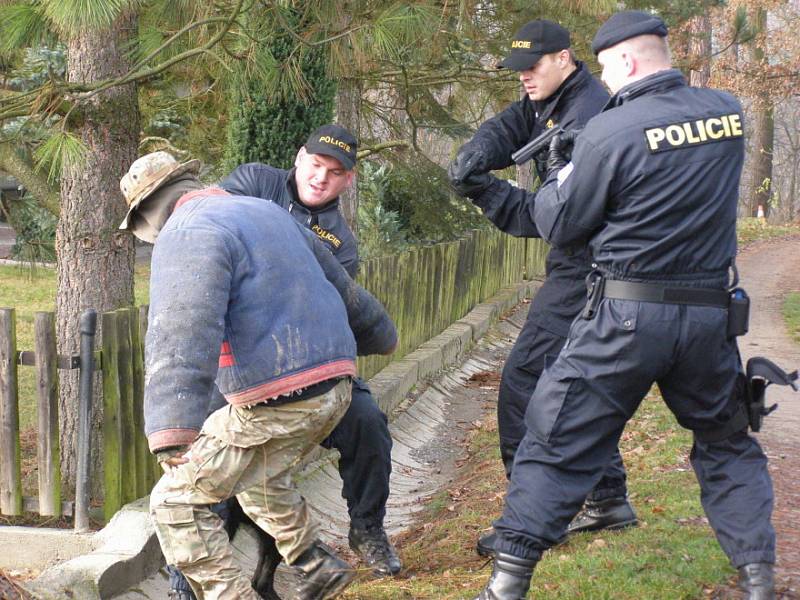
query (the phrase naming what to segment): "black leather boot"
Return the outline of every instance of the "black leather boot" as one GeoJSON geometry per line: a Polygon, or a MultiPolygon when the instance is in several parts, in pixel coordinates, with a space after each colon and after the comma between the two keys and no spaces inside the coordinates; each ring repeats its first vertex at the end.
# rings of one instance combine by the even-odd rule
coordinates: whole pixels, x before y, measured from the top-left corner
{"type": "Polygon", "coordinates": [[[355,571],[349,564],[340,558],[327,546],[317,541],[312,544],[291,566],[298,577],[294,597],[298,600],[326,600],[335,597],[348,586],[355,576],[355,571]]]}
{"type": "Polygon", "coordinates": [[[497,537],[496,531],[493,528],[489,531],[479,536],[476,546],[477,554],[483,557],[489,557],[494,556],[495,553],[494,548],[497,537]]]}
{"type": "Polygon", "coordinates": [[[739,568],[739,587],[743,590],[748,593],[747,600],[774,600],[776,597],[774,583],[773,565],[769,563],[750,563],[739,568]]]}
{"type": "Polygon", "coordinates": [[[487,585],[474,600],[524,600],[527,596],[529,590],[531,577],[537,560],[520,558],[500,551],[495,556],[492,574],[487,585]]]}
{"type": "Polygon", "coordinates": [[[402,564],[382,525],[369,528],[363,528],[350,527],[348,538],[350,548],[359,555],[366,564],[372,569],[374,574],[378,576],[394,576],[401,570],[402,564]]]}
{"type": "Polygon", "coordinates": [[[573,520],[568,527],[567,532],[569,534],[602,530],[616,530],[638,525],[637,517],[626,496],[595,501],[587,499],[582,510],[573,520]]]}

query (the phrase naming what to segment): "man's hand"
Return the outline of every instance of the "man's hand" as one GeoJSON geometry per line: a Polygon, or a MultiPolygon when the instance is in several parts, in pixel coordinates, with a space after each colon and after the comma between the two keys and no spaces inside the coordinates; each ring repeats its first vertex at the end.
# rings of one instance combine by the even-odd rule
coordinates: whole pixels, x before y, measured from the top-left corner
{"type": "Polygon", "coordinates": [[[469,179],[471,175],[478,174],[485,174],[488,170],[488,159],[485,150],[481,144],[474,142],[469,142],[460,147],[455,158],[448,169],[448,174],[450,178],[451,184],[455,187],[469,179]]]}
{"type": "Polygon", "coordinates": [[[188,459],[184,457],[189,447],[187,446],[181,446],[161,450],[155,453],[159,464],[165,472],[169,472],[171,469],[188,462],[188,459]]]}
{"type": "Polygon", "coordinates": [[[570,162],[575,140],[579,132],[574,130],[555,135],[550,142],[547,163],[547,174],[548,178],[553,175],[555,171],[562,169],[566,164],[570,162]]]}
{"type": "Polygon", "coordinates": [[[452,187],[457,194],[463,197],[475,198],[480,196],[490,185],[492,181],[492,176],[486,173],[471,173],[464,179],[458,178],[454,172],[455,162],[448,167],[448,175],[452,187]]]}

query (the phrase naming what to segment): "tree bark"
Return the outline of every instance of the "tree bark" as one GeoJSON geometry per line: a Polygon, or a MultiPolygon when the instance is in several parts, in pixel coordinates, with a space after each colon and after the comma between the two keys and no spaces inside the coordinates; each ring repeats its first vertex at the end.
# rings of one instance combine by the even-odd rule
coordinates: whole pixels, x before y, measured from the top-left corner
{"type": "MultiPolygon", "coordinates": [[[[336,101],[336,122],[350,131],[358,140],[360,131],[361,101],[361,81],[357,79],[344,78],[339,80],[336,101]]],[[[354,184],[340,196],[340,209],[346,221],[353,232],[357,237],[358,219],[358,196],[357,185],[354,184]]]]}
{"type": "MultiPolygon", "coordinates": [[[[772,100],[767,93],[762,93],[755,104],[752,138],[753,142],[752,181],[753,190],[749,211],[751,216],[757,216],[759,207],[763,208],[764,216],[769,216],[772,185],[774,133],[774,106],[772,100]]],[[[762,8],[757,8],[754,17],[754,24],[759,34],[754,43],[752,50],[754,63],[767,66],[767,60],[763,45],[767,29],[767,11],[762,8]]]]}
{"type": "Polygon", "coordinates": [[[689,72],[689,82],[691,86],[700,87],[707,87],[710,76],[711,50],[711,21],[707,13],[692,18],[689,25],[690,36],[689,53],[692,60],[691,64],[692,66],[689,72]]]}
{"type": "MultiPolygon", "coordinates": [[[[62,168],[59,222],[56,237],[57,259],[57,317],[58,349],[61,354],[76,354],[79,347],[79,316],[85,309],[93,308],[100,313],[133,303],[134,248],[132,235],[117,229],[127,209],[119,188],[119,180],[136,157],[140,123],[136,85],[132,84],[111,89],[95,96],[81,113],[79,122],[69,125],[89,150],[82,164],[64,164],[62,168]]],[[[119,76],[130,68],[124,49],[136,33],[137,17],[133,11],[122,14],[108,31],[90,31],[76,34],[67,41],[68,62],[67,73],[70,81],[87,83],[119,76]]],[[[62,478],[71,488],[75,479],[78,391],[78,371],[61,371],[60,416],[60,431],[62,478]]],[[[95,385],[92,432],[92,477],[94,490],[99,489],[102,459],[99,438],[102,409],[101,387],[95,385]]]]}

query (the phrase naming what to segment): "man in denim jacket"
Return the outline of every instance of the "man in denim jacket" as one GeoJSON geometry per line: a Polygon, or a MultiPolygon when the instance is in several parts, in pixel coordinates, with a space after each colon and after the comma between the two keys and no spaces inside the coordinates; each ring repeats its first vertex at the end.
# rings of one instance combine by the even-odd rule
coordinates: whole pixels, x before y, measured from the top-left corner
{"type": "Polygon", "coordinates": [[[137,160],[120,183],[130,209],[122,226],[146,241],[156,242],[152,259],[150,325],[146,338],[145,427],[151,449],[166,471],[151,493],[151,513],[167,562],[178,566],[203,598],[259,598],[237,566],[221,522],[208,506],[235,495],[246,513],[275,538],[281,554],[298,575],[296,598],[323,599],[337,595],[353,578],[353,569],[318,541],[315,523],[291,479],[291,472],[309,450],[327,436],[348,407],[356,353],[390,353],[396,345],[396,331],[386,312],[370,294],[355,284],[320,242],[279,207],[257,199],[230,195],[218,188],[204,189],[196,177],[197,161],[180,165],[169,155],[160,151],[137,160]],[[205,420],[215,382],[228,403],[205,420]]]}

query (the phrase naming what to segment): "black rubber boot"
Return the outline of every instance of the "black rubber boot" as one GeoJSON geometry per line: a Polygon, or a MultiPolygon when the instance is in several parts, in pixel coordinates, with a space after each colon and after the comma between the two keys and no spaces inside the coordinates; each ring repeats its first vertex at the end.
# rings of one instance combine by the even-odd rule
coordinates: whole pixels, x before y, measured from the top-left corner
{"type": "Polygon", "coordinates": [[[529,590],[531,577],[537,561],[533,559],[525,559],[501,552],[495,554],[492,574],[487,585],[474,600],[524,600],[527,596],[529,590]]]}
{"type": "Polygon", "coordinates": [[[330,548],[319,542],[314,542],[291,566],[298,577],[294,597],[298,600],[326,600],[335,597],[348,586],[355,576],[355,571],[349,564],[337,556],[330,548]]]}
{"type": "Polygon", "coordinates": [[[365,529],[350,527],[348,538],[350,548],[360,556],[365,563],[372,569],[374,574],[382,577],[396,575],[401,570],[402,565],[395,549],[389,540],[385,531],[381,525],[365,529]]]}
{"type": "Polygon", "coordinates": [[[586,500],[583,510],[575,517],[568,527],[567,532],[569,534],[602,530],[616,530],[639,525],[637,517],[626,496],[603,499],[599,501],[586,500]]]}
{"type": "Polygon", "coordinates": [[[489,531],[479,536],[476,546],[476,550],[477,554],[483,557],[492,557],[495,553],[494,548],[497,537],[496,531],[493,528],[489,531]]]}
{"type": "Polygon", "coordinates": [[[256,529],[259,539],[259,560],[254,572],[251,583],[255,591],[260,595],[263,600],[280,600],[280,598],[274,589],[274,581],[277,568],[282,561],[282,557],[279,553],[274,539],[257,527],[256,529]]]}
{"type": "Polygon", "coordinates": [[[739,568],[739,587],[747,593],[747,600],[774,600],[776,597],[774,583],[773,565],[769,563],[750,563],[739,568]]]}

